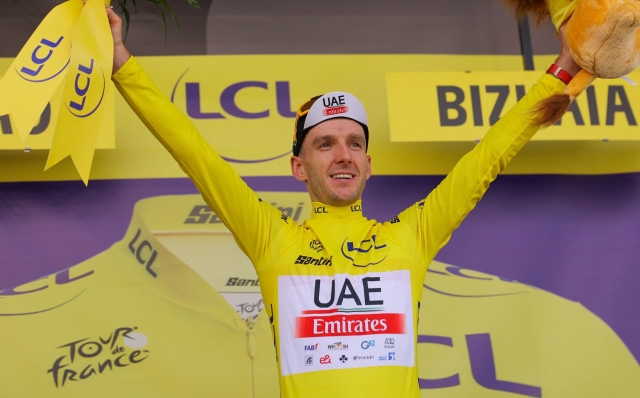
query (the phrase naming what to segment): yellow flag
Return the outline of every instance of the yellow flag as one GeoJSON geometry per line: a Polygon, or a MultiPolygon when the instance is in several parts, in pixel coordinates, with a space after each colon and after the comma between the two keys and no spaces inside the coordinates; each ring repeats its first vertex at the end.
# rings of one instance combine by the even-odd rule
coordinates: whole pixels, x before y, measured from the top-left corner
{"type": "Polygon", "coordinates": [[[111,94],[111,79],[113,58],[113,41],[107,17],[104,8],[104,0],[87,0],[76,22],[73,33],[71,57],[56,129],[45,170],[70,155],[83,181],[87,184],[97,140],[102,126],[104,113],[111,94]]]}
{"type": "Polygon", "coordinates": [[[68,70],[71,50],[73,27],[83,7],[83,0],[69,0],[53,9],[40,24],[14,61],[0,83],[0,115],[10,114],[19,137],[24,141],[33,127],[37,124],[44,109],[60,84],[64,79],[68,70]]]}

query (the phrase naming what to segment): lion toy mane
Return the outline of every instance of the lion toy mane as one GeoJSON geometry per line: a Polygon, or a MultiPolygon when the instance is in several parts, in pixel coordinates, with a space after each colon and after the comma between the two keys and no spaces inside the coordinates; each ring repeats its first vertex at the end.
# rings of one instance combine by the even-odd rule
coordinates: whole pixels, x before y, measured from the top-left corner
{"type": "Polygon", "coordinates": [[[549,16],[557,29],[568,19],[566,27],[566,36],[570,51],[575,61],[582,69],[571,81],[563,93],[554,95],[540,102],[535,108],[536,122],[544,127],[552,126],[565,114],[573,100],[597,78],[621,78],[636,69],[640,64],[640,0],[503,0],[515,8],[517,17],[521,18],[530,14],[538,24],[549,16]]]}

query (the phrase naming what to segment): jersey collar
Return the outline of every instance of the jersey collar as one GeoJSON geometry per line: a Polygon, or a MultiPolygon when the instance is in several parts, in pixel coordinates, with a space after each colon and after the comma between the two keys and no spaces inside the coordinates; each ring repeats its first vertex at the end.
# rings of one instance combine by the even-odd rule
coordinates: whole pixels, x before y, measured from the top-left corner
{"type": "Polygon", "coordinates": [[[339,219],[344,220],[357,219],[363,217],[361,200],[359,200],[348,206],[333,206],[327,205],[321,202],[312,202],[312,212],[311,219],[339,219]]]}

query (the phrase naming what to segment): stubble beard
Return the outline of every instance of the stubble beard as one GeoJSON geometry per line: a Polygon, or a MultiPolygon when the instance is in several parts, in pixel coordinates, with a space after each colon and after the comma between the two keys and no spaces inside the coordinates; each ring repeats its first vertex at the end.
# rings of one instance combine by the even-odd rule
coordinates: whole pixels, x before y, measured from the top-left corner
{"type": "Polygon", "coordinates": [[[342,196],[331,190],[320,175],[314,173],[309,175],[308,184],[308,188],[320,202],[332,206],[347,206],[352,204],[359,200],[364,189],[366,182],[365,178],[360,180],[355,190],[347,195],[347,197],[342,196]]]}

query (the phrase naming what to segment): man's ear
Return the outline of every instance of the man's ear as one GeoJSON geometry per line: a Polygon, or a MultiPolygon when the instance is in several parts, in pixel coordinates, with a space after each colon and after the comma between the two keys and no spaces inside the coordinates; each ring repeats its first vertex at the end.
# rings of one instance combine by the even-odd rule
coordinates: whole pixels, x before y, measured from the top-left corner
{"type": "Polygon", "coordinates": [[[306,175],[303,164],[302,165],[302,160],[300,157],[296,156],[292,156],[290,159],[291,170],[292,174],[296,180],[303,182],[307,181],[306,175]]]}
{"type": "Polygon", "coordinates": [[[368,180],[371,176],[372,172],[371,161],[371,156],[367,155],[367,161],[366,176],[366,180],[368,180]]]}

